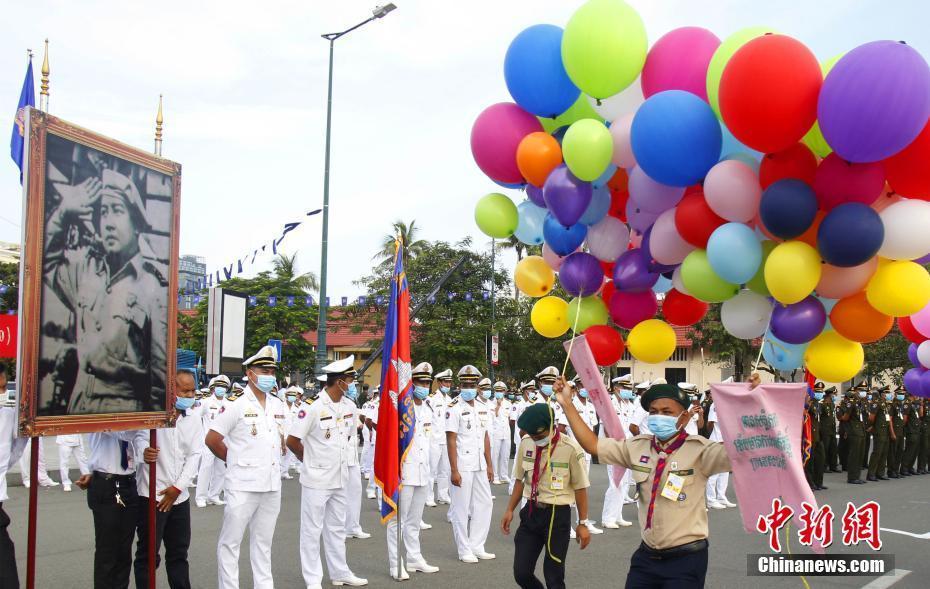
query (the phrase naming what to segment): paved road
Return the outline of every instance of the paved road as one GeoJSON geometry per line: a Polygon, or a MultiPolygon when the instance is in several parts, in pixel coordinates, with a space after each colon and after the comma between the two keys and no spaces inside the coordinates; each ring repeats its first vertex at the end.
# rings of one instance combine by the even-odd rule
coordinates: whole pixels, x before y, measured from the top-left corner
{"type": "MultiPolygon", "coordinates": [[[[840,533],[840,518],[847,499],[858,504],[870,498],[881,502],[881,527],[916,534],[924,538],[883,531],[883,553],[896,555],[896,568],[913,572],[896,578],[895,589],[928,587],[930,580],[930,475],[853,487],[845,483],[845,474],[828,474],[826,482],[830,489],[817,495],[840,512],[834,525],[835,536],[840,533]]],[[[41,489],[38,540],[38,588],[74,588],[91,586],[93,535],[91,517],[81,490],[66,494],[59,488],[41,489]]],[[[496,496],[493,525],[487,548],[498,555],[497,560],[471,565],[458,563],[444,507],[427,509],[425,519],[435,527],[422,533],[423,552],[429,562],[442,568],[438,575],[416,575],[406,586],[451,589],[482,587],[513,586],[511,571],[513,549],[510,538],[502,535],[496,525],[505,504],[506,487],[492,487],[496,496]]],[[[803,586],[798,578],[746,577],[746,554],[768,552],[764,536],[744,533],[736,508],[710,512],[711,548],[707,587],[768,589],[803,586]]],[[[623,587],[630,555],[640,542],[636,526],[595,536],[589,549],[581,553],[573,543],[567,564],[569,586],[623,587]]],[[[302,587],[298,550],[299,511],[299,482],[285,481],[282,509],[276,528],[273,565],[277,588],[302,587]]],[[[394,587],[387,570],[385,531],[377,521],[374,502],[365,500],[362,526],[374,536],[367,540],[349,540],[349,563],[356,574],[369,578],[372,587],[394,587]]],[[[216,587],[215,548],[222,517],[221,507],[210,507],[193,512],[192,579],[194,587],[216,587]]],[[[27,489],[14,486],[4,507],[14,521],[10,528],[17,550],[22,577],[25,571],[27,489]]],[[[809,577],[811,588],[863,587],[875,578],[859,577],[809,577]]],[[[592,477],[595,488],[591,513],[599,516],[606,477],[603,467],[593,466],[592,477]]],[[[251,587],[247,550],[242,551],[242,587],[251,587]]],[[[832,552],[866,554],[868,550],[833,546],[832,552]]],[[[634,505],[624,507],[628,519],[635,518],[634,505]]],[[[803,552],[794,535],[793,552],[803,552]]],[[[19,485],[19,475],[10,475],[10,483],[19,485]]],[[[886,587],[884,578],[871,587],[886,587]]],[[[162,574],[159,586],[168,587],[162,574]]]]}

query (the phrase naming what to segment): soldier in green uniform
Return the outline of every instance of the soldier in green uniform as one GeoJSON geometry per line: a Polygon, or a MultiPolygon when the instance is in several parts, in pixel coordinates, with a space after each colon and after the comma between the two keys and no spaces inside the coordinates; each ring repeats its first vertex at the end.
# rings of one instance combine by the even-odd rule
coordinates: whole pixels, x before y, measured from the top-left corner
{"type": "Polygon", "coordinates": [[[894,441],[889,445],[888,470],[888,477],[892,479],[896,479],[900,478],[901,465],[903,460],[904,445],[905,441],[904,426],[904,417],[903,408],[904,394],[903,389],[898,388],[894,393],[890,392],[886,394],[886,400],[891,394],[891,407],[890,411],[891,419],[891,431],[894,437],[894,441]]]}
{"type": "Polygon", "coordinates": [[[860,407],[864,407],[867,415],[862,417],[865,428],[865,435],[863,444],[862,461],[862,469],[867,471],[872,449],[874,448],[874,431],[872,427],[871,413],[869,410],[871,406],[874,396],[872,392],[864,382],[862,386],[866,387],[866,397],[860,401],[860,407]]]}
{"type": "MultiPolygon", "coordinates": [[[[837,423],[837,430],[838,436],[837,453],[841,468],[845,472],[848,468],[849,443],[848,430],[848,421],[839,420],[840,415],[838,410],[836,411],[837,423]]],[[[852,401],[857,397],[854,388],[849,388],[841,400],[840,405],[848,401],[852,401]]]]}
{"type": "Polygon", "coordinates": [[[872,432],[873,446],[868,465],[867,481],[889,480],[884,474],[887,467],[888,450],[892,434],[889,408],[884,392],[876,389],[872,393],[872,399],[869,405],[869,428],[872,432]]]}
{"type": "Polygon", "coordinates": [[[902,464],[900,470],[901,476],[909,476],[917,474],[915,467],[915,463],[917,459],[920,447],[921,441],[922,418],[921,413],[921,403],[914,395],[908,394],[903,404],[902,409],[904,417],[904,429],[905,445],[902,464]]]}
{"type": "Polygon", "coordinates": [[[921,415],[921,436],[920,449],[918,453],[917,467],[916,474],[928,474],[928,458],[930,458],[930,400],[925,398],[920,401],[921,407],[920,411],[921,415]]]}
{"type": "Polygon", "coordinates": [[[805,473],[812,490],[816,491],[826,489],[823,485],[824,463],[825,465],[824,450],[821,434],[819,402],[824,398],[824,385],[821,381],[815,385],[812,399],[809,395],[805,400],[805,408],[811,427],[811,454],[805,466],[805,473]]]}
{"type": "Polygon", "coordinates": [[[837,391],[836,387],[830,387],[824,390],[824,398],[819,402],[821,438],[824,447],[825,459],[825,472],[840,472],[838,459],[837,436],[834,395],[837,391]]]}
{"type": "Polygon", "coordinates": [[[861,478],[862,455],[864,450],[865,428],[863,416],[868,420],[868,413],[860,404],[865,399],[867,392],[864,385],[858,385],[855,391],[855,397],[847,396],[837,409],[837,416],[840,422],[846,424],[847,458],[847,483],[852,484],[862,484],[866,483],[861,478]]]}

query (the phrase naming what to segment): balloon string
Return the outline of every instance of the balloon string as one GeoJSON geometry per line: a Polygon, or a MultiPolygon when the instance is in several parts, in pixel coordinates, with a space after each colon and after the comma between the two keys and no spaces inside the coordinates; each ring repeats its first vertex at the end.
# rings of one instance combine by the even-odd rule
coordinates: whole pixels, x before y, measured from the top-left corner
{"type": "Polygon", "coordinates": [[[576,315],[574,324],[572,328],[572,336],[562,371],[563,379],[565,376],[572,351],[577,332],[577,328],[580,316],[581,302],[580,296],[578,299],[578,304],[576,307],[576,315]]]}
{"type": "MultiPolygon", "coordinates": [[[[786,526],[785,534],[787,551],[790,557],[792,554],[791,550],[790,533],[790,521],[786,526]]],[[[810,589],[810,586],[805,576],[801,575],[800,574],[800,578],[805,588],[806,589],[810,589]]]]}
{"type": "MultiPolygon", "coordinates": [[[[763,338],[757,358],[753,366],[753,372],[757,372],[758,366],[761,361],[765,345],[768,340],[764,336],[763,338]]],[[[771,343],[774,345],[774,342],[768,342],[771,343]]]]}

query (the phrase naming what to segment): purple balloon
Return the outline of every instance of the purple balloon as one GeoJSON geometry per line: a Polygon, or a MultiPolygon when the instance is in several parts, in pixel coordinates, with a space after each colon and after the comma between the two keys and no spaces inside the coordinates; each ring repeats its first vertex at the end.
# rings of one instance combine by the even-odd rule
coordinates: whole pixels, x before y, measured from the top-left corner
{"type": "Polygon", "coordinates": [[[772,334],[781,341],[791,344],[802,344],[810,341],[820,334],[826,324],[827,316],[822,303],[814,296],[810,296],[797,303],[789,305],[776,305],[771,316],[770,327],[772,334]]]}
{"type": "Polygon", "coordinates": [[[922,396],[921,375],[927,371],[920,368],[910,368],[904,375],[903,380],[906,390],[911,394],[918,396],[922,396]]]}
{"type": "Polygon", "coordinates": [[[626,205],[626,215],[630,226],[638,232],[643,233],[651,227],[661,213],[653,213],[640,208],[629,198],[626,205]]]}
{"type": "Polygon", "coordinates": [[[904,43],[886,40],[867,43],[851,50],[838,61],[826,77],[819,95],[817,112],[820,128],[827,142],[841,158],[851,162],[874,162],[890,157],[911,143],[921,131],[930,116],[930,67],[918,52],[904,43]]]}
{"type": "Polygon", "coordinates": [[[920,364],[917,355],[917,351],[918,345],[914,343],[910,343],[908,350],[908,355],[909,359],[914,366],[920,366],[920,364]]]}
{"type": "Polygon", "coordinates": [[[613,279],[616,290],[626,292],[641,292],[651,289],[658,280],[659,274],[650,272],[649,267],[649,259],[644,250],[637,248],[625,252],[617,259],[614,265],[613,279]]]}
{"type": "Polygon", "coordinates": [[[628,186],[630,200],[635,202],[637,206],[643,210],[659,214],[677,205],[684,196],[685,188],[668,186],[655,181],[637,166],[630,174],[628,186]]]}
{"type": "Polygon", "coordinates": [[[576,297],[583,297],[595,294],[601,286],[604,276],[603,271],[597,258],[587,252],[575,252],[565,258],[559,270],[559,280],[564,290],[569,294],[576,297]]]}
{"type": "Polygon", "coordinates": [[[543,190],[545,205],[556,219],[565,227],[569,227],[577,223],[585,212],[591,201],[593,194],[593,190],[590,183],[582,181],[573,175],[565,165],[561,165],[550,173],[544,185],[543,190]]]}
{"type": "Polygon", "coordinates": [[[525,191],[529,199],[536,205],[542,208],[546,208],[546,205],[543,194],[543,189],[535,186],[531,184],[527,183],[525,186],[525,191]]]}
{"type": "Polygon", "coordinates": [[[667,265],[657,262],[652,256],[650,250],[651,237],[652,227],[649,227],[644,233],[640,247],[647,256],[649,260],[648,265],[650,273],[651,272],[660,274],[668,272],[673,272],[678,265],[667,265]]]}
{"type": "Polygon", "coordinates": [[[925,265],[929,263],[930,263],[930,253],[928,253],[928,254],[920,258],[913,260],[913,262],[914,262],[921,265],[925,265]]]}
{"type": "Polygon", "coordinates": [[[920,378],[919,383],[920,391],[918,395],[925,398],[930,398],[930,370],[926,370],[920,373],[920,378]]]}

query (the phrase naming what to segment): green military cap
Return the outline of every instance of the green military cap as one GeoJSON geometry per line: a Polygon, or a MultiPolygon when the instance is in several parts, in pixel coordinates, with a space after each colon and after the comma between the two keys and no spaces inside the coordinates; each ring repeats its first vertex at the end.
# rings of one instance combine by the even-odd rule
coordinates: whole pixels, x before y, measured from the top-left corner
{"type": "Polygon", "coordinates": [[[821,381],[817,381],[813,387],[814,392],[815,391],[823,391],[825,388],[825,384],[821,381]]]}
{"type": "Polygon", "coordinates": [[[641,406],[648,412],[651,402],[661,398],[668,398],[676,401],[681,404],[683,408],[687,408],[690,404],[687,394],[682,391],[676,386],[665,383],[651,386],[646,393],[641,396],[641,406]]]}
{"type": "Polygon", "coordinates": [[[545,403],[538,403],[530,406],[524,411],[517,421],[517,425],[519,429],[524,431],[531,435],[537,435],[548,431],[552,428],[553,416],[551,407],[545,403]]]}
{"type": "Polygon", "coordinates": [[[836,386],[832,386],[830,387],[825,389],[825,394],[833,394],[837,392],[837,388],[836,386]]]}

